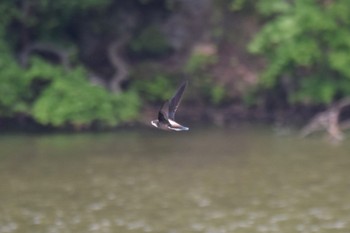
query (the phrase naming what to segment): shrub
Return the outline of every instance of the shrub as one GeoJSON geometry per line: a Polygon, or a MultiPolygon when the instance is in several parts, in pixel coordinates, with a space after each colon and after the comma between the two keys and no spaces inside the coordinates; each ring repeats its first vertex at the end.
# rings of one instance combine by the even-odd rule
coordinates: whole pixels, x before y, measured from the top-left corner
{"type": "Polygon", "coordinates": [[[49,81],[47,85],[37,97],[34,102],[31,113],[34,119],[40,123],[46,125],[51,125],[57,127],[68,125],[79,126],[88,126],[95,122],[101,125],[108,126],[114,126],[120,123],[133,119],[137,116],[140,102],[138,97],[135,93],[131,91],[119,94],[115,94],[111,93],[99,86],[94,86],[90,84],[86,78],[86,72],[82,67],[78,67],[68,72],[64,70],[60,67],[49,64],[41,60],[34,59],[30,69],[26,73],[27,79],[36,80],[40,79],[49,81]]]}

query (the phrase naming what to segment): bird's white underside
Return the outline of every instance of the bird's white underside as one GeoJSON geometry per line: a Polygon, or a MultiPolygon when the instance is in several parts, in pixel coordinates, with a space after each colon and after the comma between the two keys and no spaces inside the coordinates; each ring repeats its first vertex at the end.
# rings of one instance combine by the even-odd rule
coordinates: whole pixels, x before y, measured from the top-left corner
{"type": "MultiPolygon", "coordinates": [[[[189,130],[189,128],[181,125],[174,121],[170,119],[168,119],[168,123],[169,122],[171,126],[167,126],[168,129],[176,131],[184,131],[189,130]]],[[[157,120],[152,120],[151,123],[154,127],[159,128],[158,122],[160,121],[157,120]]]]}
{"type": "Polygon", "coordinates": [[[181,125],[174,121],[170,119],[168,119],[168,120],[171,125],[171,127],[168,127],[173,130],[178,131],[188,130],[190,128],[181,125]]]}

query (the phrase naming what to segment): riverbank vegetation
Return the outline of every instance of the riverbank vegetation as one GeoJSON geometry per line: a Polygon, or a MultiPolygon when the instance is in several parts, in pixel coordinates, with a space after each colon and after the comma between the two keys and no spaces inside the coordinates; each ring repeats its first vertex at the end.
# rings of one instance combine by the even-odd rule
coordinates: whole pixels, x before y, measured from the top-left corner
{"type": "MultiPolygon", "coordinates": [[[[0,128],[10,124],[23,126],[34,125],[40,127],[74,129],[108,128],[134,122],[146,122],[155,115],[160,103],[170,96],[181,81],[187,78],[190,83],[183,105],[183,115],[193,120],[206,120],[223,125],[237,119],[266,120],[283,123],[294,122],[305,123],[305,119],[350,95],[350,2],[346,0],[331,1],[327,0],[295,0],[291,1],[269,0],[210,0],[206,1],[190,0],[78,0],[74,1],[68,0],[2,0],[0,7],[0,128]]],[[[346,118],[346,110],[341,116],[346,118]]]]}

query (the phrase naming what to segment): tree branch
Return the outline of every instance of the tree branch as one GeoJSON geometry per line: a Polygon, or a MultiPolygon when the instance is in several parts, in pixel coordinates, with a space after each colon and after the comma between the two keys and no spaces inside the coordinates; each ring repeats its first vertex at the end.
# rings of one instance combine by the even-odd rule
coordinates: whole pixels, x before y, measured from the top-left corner
{"type": "Polygon", "coordinates": [[[115,70],[115,72],[110,82],[110,89],[114,92],[121,92],[121,83],[128,79],[129,69],[127,62],[123,59],[122,53],[122,49],[125,45],[129,39],[129,35],[127,34],[123,36],[118,40],[113,42],[108,46],[108,57],[111,64],[115,70]]]}
{"type": "Polygon", "coordinates": [[[339,121],[339,116],[342,110],[348,106],[350,106],[350,97],[347,97],[337,102],[333,103],[329,108],[313,117],[310,121],[306,126],[302,128],[300,135],[301,137],[305,137],[315,132],[325,130],[332,141],[341,141],[344,137],[342,130],[344,130],[350,127],[349,122],[345,122],[341,123],[339,121]]]}
{"type": "Polygon", "coordinates": [[[19,58],[21,66],[24,68],[28,66],[29,58],[31,53],[38,52],[45,52],[50,53],[54,55],[58,58],[60,62],[63,66],[65,70],[70,70],[71,66],[69,56],[70,58],[70,52],[57,47],[55,45],[48,43],[42,43],[36,42],[38,43],[33,43],[28,45],[20,54],[19,58]]]}

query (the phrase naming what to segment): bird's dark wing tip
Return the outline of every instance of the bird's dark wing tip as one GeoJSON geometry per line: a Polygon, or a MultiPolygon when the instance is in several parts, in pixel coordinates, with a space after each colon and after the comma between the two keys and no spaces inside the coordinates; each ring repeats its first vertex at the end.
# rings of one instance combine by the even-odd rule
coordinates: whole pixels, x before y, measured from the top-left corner
{"type": "Polygon", "coordinates": [[[188,81],[186,80],[184,81],[183,81],[179,88],[177,90],[173,97],[170,99],[169,104],[169,110],[168,112],[169,118],[174,120],[175,114],[176,111],[181,101],[182,96],[186,87],[188,83],[188,81]]]}

